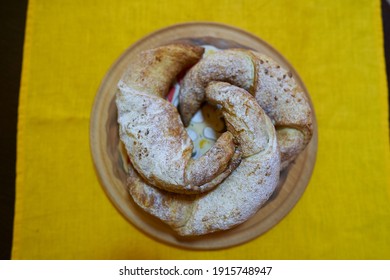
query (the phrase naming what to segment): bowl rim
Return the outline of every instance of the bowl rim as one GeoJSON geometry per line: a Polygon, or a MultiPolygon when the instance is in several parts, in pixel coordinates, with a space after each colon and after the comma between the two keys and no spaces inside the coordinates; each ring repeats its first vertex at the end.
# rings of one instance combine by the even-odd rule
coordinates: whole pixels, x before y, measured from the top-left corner
{"type": "MultiPolygon", "coordinates": [[[[220,23],[204,21],[193,21],[191,22],[179,23],[159,29],[143,37],[132,44],[117,58],[105,74],[94,99],[89,122],[90,151],[94,168],[102,188],[111,203],[122,216],[136,228],[148,236],[159,242],[184,249],[201,250],[212,250],[223,249],[243,244],[256,238],[273,228],[291,211],[303,195],[309,183],[314,170],[317,155],[318,139],[318,133],[315,110],[307,88],[300,76],[293,66],[283,55],[267,42],[251,33],[236,27],[220,23]],[[313,111],[313,122],[314,126],[312,139],[309,144],[311,147],[311,154],[305,157],[310,157],[311,165],[305,168],[307,176],[302,187],[293,191],[294,196],[287,196],[284,202],[285,208],[279,211],[277,219],[270,217],[265,221],[266,225],[266,229],[251,235],[245,238],[232,239],[233,241],[227,244],[219,243],[210,246],[210,242],[194,242],[190,239],[177,239],[177,235],[173,240],[167,240],[147,230],[141,225],[130,218],[128,214],[118,202],[109,187],[110,183],[96,164],[99,162],[105,161],[104,156],[105,152],[99,143],[99,139],[95,138],[98,129],[95,116],[99,114],[102,104],[100,93],[104,91],[109,79],[111,79],[110,74],[117,69],[126,57],[128,53],[139,48],[157,36],[162,36],[173,29],[184,29],[189,28],[200,28],[204,31],[208,28],[226,29],[234,33],[239,33],[250,40],[254,40],[259,44],[263,45],[276,55],[294,73],[294,77],[299,80],[303,90],[307,95],[308,100],[313,111]]],[[[218,236],[219,233],[210,235],[218,236]]],[[[182,37],[183,40],[189,37],[182,37]]],[[[304,153],[308,153],[305,149],[304,153]]]]}

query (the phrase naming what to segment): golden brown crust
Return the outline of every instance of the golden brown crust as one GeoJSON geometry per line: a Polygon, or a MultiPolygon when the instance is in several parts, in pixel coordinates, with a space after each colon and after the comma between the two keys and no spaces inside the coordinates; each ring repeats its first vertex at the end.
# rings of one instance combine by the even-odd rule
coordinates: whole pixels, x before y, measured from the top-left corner
{"type": "Polygon", "coordinates": [[[165,192],[147,184],[134,172],[129,176],[133,178],[130,184],[130,192],[135,202],[147,212],[157,217],[172,227],[178,234],[187,236],[196,235],[201,235],[217,231],[229,229],[245,221],[257,212],[260,207],[266,202],[276,187],[279,180],[280,160],[275,131],[270,119],[266,115],[253,97],[244,90],[226,83],[211,83],[206,90],[206,99],[212,103],[220,105],[225,119],[230,121],[229,130],[237,140],[245,155],[240,161],[240,151],[236,151],[236,156],[232,158],[231,165],[238,165],[217,187],[201,195],[182,195],[165,192]]]}
{"type": "Polygon", "coordinates": [[[126,74],[122,78],[122,80],[125,84],[130,85],[136,89],[147,92],[164,98],[166,94],[167,94],[172,83],[180,72],[194,65],[202,57],[204,50],[202,47],[188,44],[172,44],[142,52],[132,61],[131,66],[126,74]]]}
{"type": "Polygon", "coordinates": [[[312,112],[308,101],[303,91],[296,82],[289,71],[282,68],[270,58],[253,51],[241,49],[232,49],[219,51],[205,57],[191,69],[184,78],[180,94],[180,111],[183,123],[187,124],[204,100],[204,94],[207,84],[212,81],[226,81],[232,84],[245,89],[254,95],[260,105],[271,119],[276,127],[282,159],[282,169],[286,168],[299,154],[306,146],[312,137],[312,112]]]}
{"type": "MultiPolygon", "coordinates": [[[[196,160],[190,159],[187,165],[185,176],[185,184],[187,185],[192,184],[196,186],[200,186],[204,185],[212,180],[215,176],[215,174],[221,174],[227,167],[230,159],[232,158],[235,151],[235,146],[233,142],[233,135],[229,132],[225,132],[219,137],[213,147],[209,150],[202,156],[196,160]],[[216,166],[215,162],[219,162],[222,163],[216,166]]],[[[204,191],[208,191],[208,188],[205,188],[204,191]]],[[[212,187],[209,184],[208,187],[212,187]]]]}
{"type": "Polygon", "coordinates": [[[222,52],[217,52],[203,59],[192,68],[188,72],[182,82],[180,93],[179,111],[181,115],[184,125],[187,127],[192,117],[199,108],[205,99],[205,89],[210,81],[221,81],[228,82],[249,91],[253,83],[254,73],[254,67],[251,60],[251,56],[244,52],[237,52],[233,50],[226,50],[222,52]]]}
{"type": "Polygon", "coordinates": [[[129,170],[129,191],[135,202],[143,209],[169,225],[180,235],[201,235],[234,227],[244,222],[257,212],[269,198],[277,186],[281,168],[286,168],[305,147],[310,140],[312,132],[312,112],[306,97],[289,72],[264,55],[249,50],[235,49],[220,51],[201,59],[204,49],[187,45],[174,44],[147,51],[136,58],[132,65],[133,70],[126,73],[120,82],[117,98],[121,138],[125,145],[132,163],[129,170]],[[217,141],[213,148],[197,160],[191,159],[193,144],[185,130],[182,121],[187,124],[204,100],[220,107],[228,130],[217,141]],[[176,76],[195,63],[181,83],[180,106],[181,120],[176,108],[164,98],[176,76]]]}
{"type": "Polygon", "coordinates": [[[305,94],[296,82],[291,72],[282,68],[274,61],[270,58],[264,55],[252,51],[253,59],[256,71],[258,73],[254,93],[255,98],[266,113],[273,121],[276,128],[282,159],[282,169],[288,166],[296,157],[306,147],[312,136],[312,113],[309,103],[305,94]]]}
{"type": "Polygon", "coordinates": [[[180,193],[198,193],[206,191],[215,186],[212,182],[214,178],[225,172],[234,152],[233,138],[227,134],[216,142],[216,146],[197,160],[191,159],[193,144],[182,123],[176,108],[171,103],[164,99],[176,75],[197,61],[203,53],[203,48],[180,44],[165,46],[143,52],[130,64],[128,71],[119,82],[116,101],[118,112],[118,122],[120,126],[120,137],[125,146],[133,166],[137,171],[148,183],[168,191],[180,193]]]}

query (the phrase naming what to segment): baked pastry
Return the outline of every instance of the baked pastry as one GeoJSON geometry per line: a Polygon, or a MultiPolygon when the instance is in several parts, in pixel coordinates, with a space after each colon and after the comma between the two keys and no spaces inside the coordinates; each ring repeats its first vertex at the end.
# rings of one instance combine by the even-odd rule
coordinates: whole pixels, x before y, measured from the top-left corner
{"type": "Polygon", "coordinates": [[[195,160],[191,158],[193,144],[184,127],[176,108],[165,99],[171,85],[179,73],[191,66],[199,60],[204,52],[203,48],[187,44],[171,44],[140,53],[132,62],[128,72],[124,74],[118,85],[116,97],[120,138],[124,144],[133,166],[146,182],[167,191],[182,193],[199,193],[204,192],[214,187],[228,175],[233,166],[232,158],[235,153],[235,147],[232,134],[228,132],[224,133],[210,150],[199,158],[195,160]]]}
{"type": "Polygon", "coordinates": [[[278,141],[281,153],[282,169],[286,168],[304,149],[310,141],[312,134],[312,114],[310,105],[303,91],[296,82],[291,72],[285,70],[269,57],[251,50],[236,49],[218,51],[205,57],[187,72],[181,85],[179,109],[184,125],[188,125],[193,115],[200,107],[205,100],[205,89],[210,81],[225,81],[249,91],[271,119],[276,128],[278,141]]]}
{"type": "Polygon", "coordinates": [[[128,182],[129,192],[136,204],[171,227],[177,234],[185,236],[202,235],[232,228],[248,220],[266,203],[279,183],[280,171],[286,168],[308,144],[312,135],[312,114],[309,102],[290,72],[284,69],[271,59],[252,50],[240,49],[219,50],[205,56],[203,48],[190,44],[176,43],[145,51],[132,60],[128,70],[119,82],[116,97],[120,137],[130,159],[128,182]],[[212,148],[198,159],[191,158],[193,144],[185,129],[195,112],[199,109],[203,102],[208,102],[221,110],[227,129],[218,139],[212,148]],[[188,70],[181,83],[179,110],[164,98],[178,75],[188,70]]]}
{"type": "Polygon", "coordinates": [[[208,102],[221,107],[222,113],[227,124],[227,128],[234,136],[241,150],[241,162],[217,187],[205,193],[198,195],[188,195],[172,193],[157,188],[145,182],[134,169],[130,168],[129,189],[134,201],[144,210],[160,219],[169,225],[180,235],[188,236],[201,235],[217,231],[229,229],[244,222],[257,212],[269,198],[278,184],[280,169],[280,154],[278,148],[274,126],[257,102],[255,98],[243,89],[223,82],[212,82],[206,88],[205,97],[208,102]]]}

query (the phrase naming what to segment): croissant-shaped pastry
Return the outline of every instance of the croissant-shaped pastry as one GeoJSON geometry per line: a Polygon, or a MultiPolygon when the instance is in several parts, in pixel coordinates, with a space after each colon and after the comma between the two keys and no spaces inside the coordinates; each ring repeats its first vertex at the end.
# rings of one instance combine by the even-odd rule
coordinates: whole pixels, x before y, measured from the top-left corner
{"type": "Polygon", "coordinates": [[[269,198],[278,184],[280,168],[280,155],[277,143],[275,130],[271,121],[259,105],[253,96],[243,89],[223,82],[212,82],[206,88],[205,97],[208,102],[220,106],[229,131],[233,134],[241,148],[242,159],[237,168],[215,188],[206,193],[198,195],[173,194],[147,184],[134,170],[130,168],[129,184],[130,192],[135,202],[147,212],[157,217],[172,227],[178,234],[186,236],[191,235],[201,235],[217,231],[229,229],[240,224],[248,219],[257,212],[269,198]]]}
{"type": "Polygon", "coordinates": [[[200,158],[195,160],[191,158],[193,144],[184,127],[176,108],[171,103],[164,99],[177,75],[198,61],[203,54],[204,48],[185,44],[173,44],[142,52],[132,61],[127,72],[119,82],[116,97],[116,102],[118,110],[118,121],[121,140],[124,144],[132,164],[137,171],[148,183],[168,191],[180,193],[201,193],[212,188],[226,177],[232,169],[236,161],[232,161],[235,150],[232,133],[226,132],[220,137],[212,148],[200,158]]]}
{"type": "Polygon", "coordinates": [[[286,168],[308,144],[312,135],[312,114],[310,105],[303,91],[292,77],[292,73],[284,69],[269,57],[250,50],[238,49],[231,49],[227,50],[221,50],[206,56],[198,63],[188,71],[181,84],[179,109],[184,125],[188,125],[191,118],[205,100],[206,87],[210,81],[225,81],[249,91],[271,119],[276,128],[279,146],[281,151],[282,169],[286,168]]]}

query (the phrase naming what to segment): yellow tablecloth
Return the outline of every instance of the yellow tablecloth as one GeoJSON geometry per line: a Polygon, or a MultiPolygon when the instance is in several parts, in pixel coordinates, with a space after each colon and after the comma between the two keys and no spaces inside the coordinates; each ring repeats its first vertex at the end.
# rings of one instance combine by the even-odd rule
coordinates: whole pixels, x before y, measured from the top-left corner
{"type": "Polygon", "coordinates": [[[153,1],[147,0],[75,1],[30,0],[28,8],[19,112],[17,155],[16,203],[12,259],[390,259],[390,166],[387,95],[380,4],[379,0],[262,1],[258,0],[234,1],[153,1]],[[316,167],[307,190],[295,208],[279,224],[263,235],[249,243],[228,249],[213,251],[195,251],[180,249],[157,242],[139,231],[118,214],[100,187],[92,162],[89,145],[89,118],[95,95],[104,75],[111,65],[127,47],[149,33],[169,25],[187,21],[213,21],[228,24],[246,30],[267,41],[282,53],[297,69],[310,92],[316,111],[319,130],[319,143],[316,167]]]}

